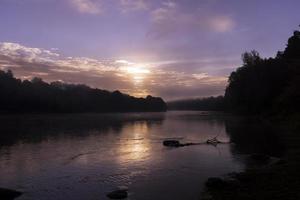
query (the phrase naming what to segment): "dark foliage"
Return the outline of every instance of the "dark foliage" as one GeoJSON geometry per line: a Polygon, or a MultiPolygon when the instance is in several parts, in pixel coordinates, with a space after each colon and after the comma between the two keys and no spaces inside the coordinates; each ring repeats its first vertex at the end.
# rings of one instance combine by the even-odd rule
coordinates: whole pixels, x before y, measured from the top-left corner
{"type": "Polygon", "coordinates": [[[136,98],[122,93],[118,91],[112,92],[91,88],[85,85],[81,85],[67,84],[59,82],[46,83],[41,78],[34,78],[30,81],[26,80],[23,81],[15,78],[10,70],[6,72],[0,70],[0,92],[1,96],[0,101],[0,112],[49,112],[53,113],[62,112],[66,113],[75,112],[121,112],[144,111],[166,111],[166,104],[161,98],[149,96],[145,98],[136,98]]]}
{"type": "Polygon", "coordinates": [[[219,96],[217,97],[210,97],[198,99],[191,99],[183,100],[171,101],[167,103],[168,109],[171,110],[196,110],[209,111],[207,110],[213,111],[217,111],[224,110],[224,98],[223,96],[219,96]]]}
{"type": "Polygon", "coordinates": [[[262,59],[256,51],[247,52],[242,55],[243,62],[243,66],[231,73],[228,81],[229,83],[226,89],[225,96],[225,100],[229,110],[246,113],[256,114],[263,113],[298,113],[300,110],[299,101],[300,103],[300,31],[295,31],[292,37],[289,38],[287,46],[283,52],[279,52],[275,58],[262,59]]]}

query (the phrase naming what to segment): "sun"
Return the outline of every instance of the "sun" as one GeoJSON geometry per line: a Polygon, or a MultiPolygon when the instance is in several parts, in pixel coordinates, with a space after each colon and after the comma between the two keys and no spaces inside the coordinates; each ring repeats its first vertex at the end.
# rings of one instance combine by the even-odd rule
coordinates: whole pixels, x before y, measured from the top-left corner
{"type": "Polygon", "coordinates": [[[130,74],[140,75],[143,74],[149,74],[150,72],[151,71],[143,67],[137,66],[128,66],[127,68],[126,66],[126,71],[130,74]]]}
{"type": "Polygon", "coordinates": [[[147,64],[136,63],[130,62],[126,60],[118,60],[115,62],[121,65],[121,69],[126,76],[131,77],[132,80],[135,85],[141,85],[147,77],[151,72],[146,65],[147,64]]]}
{"type": "Polygon", "coordinates": [[[145,68],[146,67],[136,66],[127,66],[125,69],[127,73],[127,74],[131,76],[134,83],[134,84],[139,85],[141,85],[144,81],[146,77],[147,79],[147,76],[150,72],[150,70],[145,68]]]}

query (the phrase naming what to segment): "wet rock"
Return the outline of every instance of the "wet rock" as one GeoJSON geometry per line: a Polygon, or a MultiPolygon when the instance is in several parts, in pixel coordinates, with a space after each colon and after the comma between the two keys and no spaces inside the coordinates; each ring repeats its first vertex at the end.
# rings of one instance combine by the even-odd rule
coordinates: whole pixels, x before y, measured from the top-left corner
{"type": "Polygon", "coordinates": [[[163,144],[164,146],[173,147],[178,147],[185,146],[178,141],[176,140],[165,140],[164,142],[163,140],[163,144]]]}
{"type": "Polygon", "coordinates": [[[107,197],[111,199],[124,199],[128,197],[128,194],[127,189],[119,189],[121,190],[116,190],[111,192],[107,194],[107,197]]]}
{"type": "Polygon", "coordinates": [[[22,195],[22,192],[17,191],[3,188],[0,188],[0,199],[3,200],[13,200],[18,197],[22,195]]]}

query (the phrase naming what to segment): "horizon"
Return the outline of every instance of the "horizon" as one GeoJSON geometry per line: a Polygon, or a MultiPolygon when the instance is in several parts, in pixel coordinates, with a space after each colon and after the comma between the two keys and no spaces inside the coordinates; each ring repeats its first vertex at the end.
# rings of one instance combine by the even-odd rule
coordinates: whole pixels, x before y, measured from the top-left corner
{"type": "Polygon", "coordinates": [[[21,2],[16,0],[5,0],[0,2],[0,20],[2,27],[0,38],[0,69],[4,70],[11,69],[17,78],[26,79],[39,77],[48,82],[57,81],[86,84],[91,87],[112,91],[118,90],[129,95],[140,97],[144,97],[148,95],[162,97],[165,101],[223,95],[227,82],[227,78],[231,72],[241,65],[241,53],[254,49],[258,51],[262,57],[274,57],[277,52],[285,48],[286,40],[298,26],[300,14],[297,9],[300,5],[299,1],[294,0],[284,1],[254,1],[248,2],[195,0],[177,1],[115,0],[111,1],[99,0],[70,0],[58,1],[48,0],[41,2],[34,0],[26,0],[21,2]]]}

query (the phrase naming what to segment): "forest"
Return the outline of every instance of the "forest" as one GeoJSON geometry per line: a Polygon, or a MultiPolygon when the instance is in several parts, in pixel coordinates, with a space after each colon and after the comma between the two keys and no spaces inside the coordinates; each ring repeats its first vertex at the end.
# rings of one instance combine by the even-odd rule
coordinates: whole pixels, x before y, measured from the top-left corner
{"type": "Polygon", "coordinates": [[[21,80],[14,77],[13,73],[9,70],[5,72],[0,70],[0,92],[1,96],[0,101],[0,112],[5,113],[45,113],[62,113],[85,112],[121,112],[152,111],[166,111],[166,105],[162,98],[149,96],[145,98],[138,98],[127,95],[117,91],[111,92],[104,90],[91,88],[85,85],[68,84],[60,82],[54,82],[48,83],[39,78],[33,78],[31,81],[27,80],[21,80]]]}

